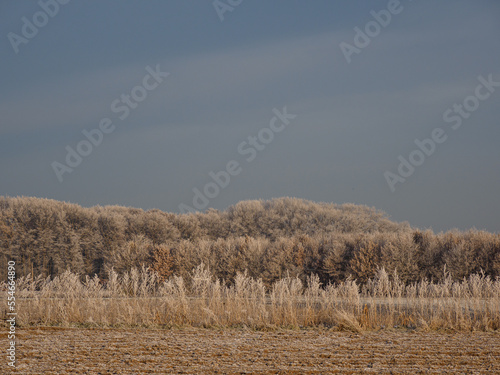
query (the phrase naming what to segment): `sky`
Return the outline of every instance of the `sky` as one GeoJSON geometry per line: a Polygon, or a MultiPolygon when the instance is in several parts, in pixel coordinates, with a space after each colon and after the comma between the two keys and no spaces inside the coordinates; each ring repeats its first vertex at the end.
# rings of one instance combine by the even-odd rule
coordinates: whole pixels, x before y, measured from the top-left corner
{"type": "Polygon", "coordinates": [[[385,211],[391,219],[436,231],[476,228],[500,233],[500,3],[496,0],[391,1],[263,0],[156,1],[108,0],[99,2],[56,0],[26,1],[1,1],[0,7],[0,195],[48,198],[85,205],[119,205],[176,212],[203,211],[209,208],[224,209],[242,200],[290,196],[321,202],[364,204],[385,211]]]}

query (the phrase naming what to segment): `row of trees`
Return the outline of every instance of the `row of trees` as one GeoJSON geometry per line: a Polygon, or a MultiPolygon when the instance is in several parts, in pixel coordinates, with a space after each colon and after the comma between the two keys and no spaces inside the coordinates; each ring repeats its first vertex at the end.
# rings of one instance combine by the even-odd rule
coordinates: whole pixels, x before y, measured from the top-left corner
{"type": "Polygon", "coordinates": [[[58,275],[67,269],[83,275],[96,275],[105,279],[110,268],[120,272],[147,264],[165,278],[174,274],[188,277],[190,271],[201,263],[208,265],[215,276],[231,282],[238,271],[247,270],[251,277],[261,277],[267,285],[287,274],[305,279],[310,273],[318,274],[323,282],[346,280],[350,275],[362,281],[372,278],[380,266],[391,272],[396,269],[406,283],[426,278],[437,280],[442,277],[444,267],[457,279],[482,270],[493,277],[500,276],[500,235],[480,231],[435,233],[428,231],[423,232],[412,228],[406,223],[394,223],[382,212],[364,206],[315,203],[293,198],[283,198],[266,201],[243,201],[224,211],[210,210],[205,213],[189,214],[177,214],[115,206],[86,208],[73,204],[44,199],[0,197],[0,276],[5,278],[7,260],[17,260],[19,274],[58,275]]]}
{"type": "Polygon", "coordinates": [[[375,276],[378,269],[383,267],[390,273],[397,272],[402,281],[409,283],[425,279],[441,281],[447,271],[456,280],[482,271],[494,277],[500,276],[500,236],[482,231],[456,232],[443,233],[436,235],[430,231],[423,232],[417,230],[395,233],[380,232],[368,234],[362,233],[334,234],[312,236],[302,235],[274,239],[243,237],[212,240],[183,241],[157,246],[154,251],[153,267],[162,277],[167,278],[174,274],[189,278],[190,271],[201,263],[206,264],[216,277],[224,279],[230,284],[238,272],[248,271],[249,276],[262,279],[267,286],[287,275],[298,277],[304,282],[310,274],[317,274],[323,283],[345,281],[350,275],[361,282],[365,282],[375,276]]]}

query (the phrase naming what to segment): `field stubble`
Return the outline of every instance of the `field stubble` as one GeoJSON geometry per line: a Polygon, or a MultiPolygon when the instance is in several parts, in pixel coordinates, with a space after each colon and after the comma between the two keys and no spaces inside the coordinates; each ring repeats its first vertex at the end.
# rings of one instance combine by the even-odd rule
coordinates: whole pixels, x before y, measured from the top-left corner
{"type": "Polygon", "coordinates": [[[473,332],[443,333],[400,330],[387,330],[359,333],[339,332],[326,329],[259,331],[245,329],[215,329],[189,328],[164,330],[150,329],[84,329],[45,327],[21,329],[19,335],[17,369],[12,373],[27,374],[256,374],[492,374],[500,373],[500,342],[498,333],[473,332]]]}

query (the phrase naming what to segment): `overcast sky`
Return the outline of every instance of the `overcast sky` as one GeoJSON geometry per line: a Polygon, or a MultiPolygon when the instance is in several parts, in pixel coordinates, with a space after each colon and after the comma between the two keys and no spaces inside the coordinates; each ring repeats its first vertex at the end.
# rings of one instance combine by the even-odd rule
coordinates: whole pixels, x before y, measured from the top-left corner
{"type": "Polygon", "coordinates": [[[435,231],[472,228],[500,231],[500,86],[490,82],[500,82],[500,3],[496,0],[390,1],[222,0],[217,3],[195,0],[161,1],[73,1],[55,6],[54,0],[41,0],[42,5],[34,1],[1,1],[0,6],[0,195],[45,197],[85,205],[121,205],[178,212],[182,206],[224,209],[241,200],[292,196],[316,201],[363,204],[386,211],[392,219],[435,231]],[[233,175],[221,174],[217,189],[209,173],[226,170],[229,162],[233,175]],[[436,138],[419,149],[414,140],[432,138],[436,138]],[[68,159],[68,150],[85,154],[68,159]],[[95,136],[93,146],[83,132],[95,136]],[[105,133],[98,129],[103,120],[105,133]],[[372,36],[360,36],[359,30],[372,36]]]}

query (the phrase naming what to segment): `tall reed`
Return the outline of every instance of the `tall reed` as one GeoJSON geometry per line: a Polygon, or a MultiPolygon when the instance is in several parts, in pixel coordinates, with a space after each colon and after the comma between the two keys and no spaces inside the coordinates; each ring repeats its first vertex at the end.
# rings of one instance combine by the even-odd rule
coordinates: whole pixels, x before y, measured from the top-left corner
{"type": "MultiPolygon", "coordinates": [[[[17,279],[17,322],[19,326],[42,325],[119,327],[124,326],[165,327],[183,326],[204,327],[233,327],[244,326],[256,329],[315,327],[321,326],[356,331],[401,328],[432,330],[500,330],[500,279],[493,280],[483,274],[474,274],[460,281],[453,281],[448,273],[440,283],[431,283],[425,280],[405,286],[396,273],[390,275],[383,269],[379,269],[375,277],[362,285],[350,278],[337,284],[321,285],[319,278],[312,274],[305,284],[298,278],[287,276],[273,283],[271,288],[267,290],[261,279],[252,278],[246,273],[238,273],[233,284],[214,278],[208,268],[201,263],[186,279],[175,275],[162,282],[154,272],[143,267],[118,275],[112,268],[105,283],[97,277],[83,279],[68,271],[52,279],[28,276],[17,279]]],[[[7,319],[7,297],[0,312],[3,320],[7,319]]],[[[0,287],[6,298],[7,286],[4,282],[0,287]]]]}

